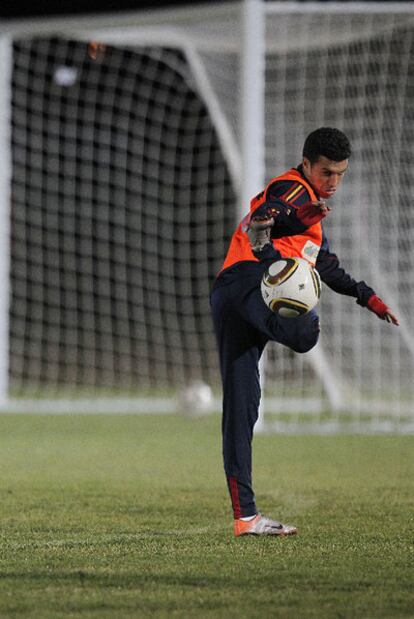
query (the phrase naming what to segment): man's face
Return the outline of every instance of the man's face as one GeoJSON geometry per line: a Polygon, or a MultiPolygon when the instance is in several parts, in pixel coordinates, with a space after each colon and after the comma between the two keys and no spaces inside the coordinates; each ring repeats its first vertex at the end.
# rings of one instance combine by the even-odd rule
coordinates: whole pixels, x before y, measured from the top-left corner
{"type": "Polygon", "coordinates": [[[331,160],[321,155],[317,161],[312,164],[305,156],[303,160],[303,168],[304,174],[318,194],[322,198],[328,199],[332,197],[340,184],[344,174],[348,166],[348,159],[339,162],[331,160]]]}

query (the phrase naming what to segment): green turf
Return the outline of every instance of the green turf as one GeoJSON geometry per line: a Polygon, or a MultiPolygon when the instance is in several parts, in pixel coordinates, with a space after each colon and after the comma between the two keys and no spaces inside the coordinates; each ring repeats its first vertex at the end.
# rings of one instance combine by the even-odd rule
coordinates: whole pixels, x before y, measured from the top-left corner
{"type": "Polygon", "coordinates": [[[230,509],[222,472],[219,417],[189,420],[175,416],[18,416],[0,415],[1,527],[0,577],[0,616],[56,619],[73,617],[108,619],[149,617],[216,618],[391,618],[414,617],[414,545],[413,541],[414,473],[414,437],[388,436],[330,437],[258,436],[255,440],[255,484],[259,506],[264,512],[297,525],[301,534],[296,538],[232,538],[230,509]]]}

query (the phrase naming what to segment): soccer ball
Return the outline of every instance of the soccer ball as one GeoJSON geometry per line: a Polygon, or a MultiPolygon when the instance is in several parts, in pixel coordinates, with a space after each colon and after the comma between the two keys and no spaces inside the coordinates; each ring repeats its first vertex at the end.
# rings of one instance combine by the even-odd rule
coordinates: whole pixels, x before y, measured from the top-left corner
{"type": "Polygon", "coordinates": [[[282,259],[271,264],[264,274],[261,283],[261,291],[264,301],[272,311],[283,317],[297,317],[305,314],[315,307],[319,300],[321,293],[321,282],[318,272],[304,259],[295,257],[282,259]]]}
{"type": "Polygon", "coordinates": [[[179,406],[182,412],[183,412],[188,416],[194,417],[206,415],[212,412],[214,404],[213,392],[209,385],[199,380],[195,380],[188,385],[179,393],[179,406]]]}

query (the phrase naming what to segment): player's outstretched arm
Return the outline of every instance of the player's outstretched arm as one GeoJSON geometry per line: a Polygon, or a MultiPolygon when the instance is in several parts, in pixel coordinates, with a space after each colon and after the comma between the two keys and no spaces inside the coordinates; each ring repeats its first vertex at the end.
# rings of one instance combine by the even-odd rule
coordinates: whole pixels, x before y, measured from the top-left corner
{"type": "Polygon", "coordinates": [[[367,304],[367,308],[378,316],[379,318],[397,326],[399,325],[398,319],[387,305],[374,293],[369,299],[367,304]]]}

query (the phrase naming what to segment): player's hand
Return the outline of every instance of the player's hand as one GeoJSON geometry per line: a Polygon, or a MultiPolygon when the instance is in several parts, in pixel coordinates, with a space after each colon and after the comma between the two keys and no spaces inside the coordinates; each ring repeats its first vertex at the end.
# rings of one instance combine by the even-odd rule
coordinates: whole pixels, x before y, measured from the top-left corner
{"type": "Polygon", "coordinates": [[[331,209],[327,206],[324,200],[317,200],[308,202],[303,205],[296,208],[296,216],[302,223],[308,227],[317,223],[327,216],[331,209]]]}
{"type": "Polygon", "coordinates": [[[248,229],[253,230],[264,230],[270,228],[274,225],[274,219],[273,215],[269,212],[262,213],[264,214],[253,216],[248,223],[248,229]]]}
{"type": "Polygon", "coordinates": [[[274,217],[266,211],[252,217],[247,225],[246,230],[253,253],[257,256],[257,252],[262,252],[264,248],[271,245],[271,229],[274,224],[274,217]]]}
{"type": "Polygon", "coordinates": [[[390,309],[378,296],[374,294],[369,299],[367,304],[367,308],[374,313],[381,319],[398,326],[399,322],[397,318],[390,309]]]}

